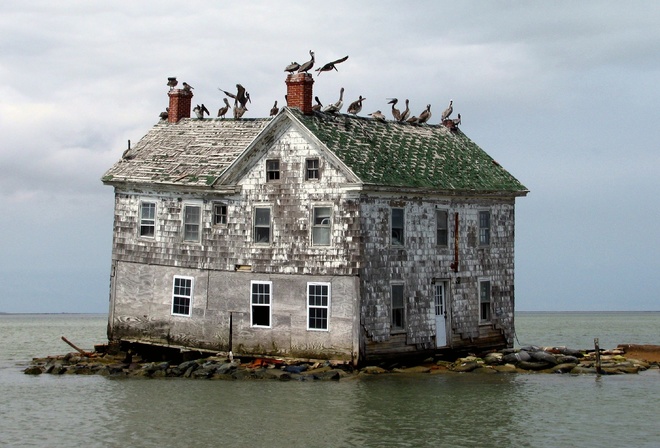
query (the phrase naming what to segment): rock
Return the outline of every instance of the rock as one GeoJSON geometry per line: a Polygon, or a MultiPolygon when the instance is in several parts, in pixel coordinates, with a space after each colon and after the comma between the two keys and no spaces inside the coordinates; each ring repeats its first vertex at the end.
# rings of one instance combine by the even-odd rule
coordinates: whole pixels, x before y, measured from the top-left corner
{"type": "Polygon", "coordinates": [[[578,365],[569,372],[572,374],[595,374],[597,373],[595,368],[582,366],[583,365],[578,365]]]}
{"type": "Polygon", "coordinates": [[[527,370],[537,371],[544,370],[552,366],[554,364],[544,362],[532,361],[522,361],[517,364],[517,368],[518,367],[522,369],[527,370]]]}
{"type": "Polygon", "coordinates": [[[430,372],[431,368],[426,366],[413,366],[415,367],[400,368],[394,369],[393,372],[400,373],[412,374],[417,373],[426,373],[430,372]]]}
{"type": "Polygon", "coordinates": [[[503,356],[502,361],[506,363],[518,364],[519,362],[530,361],[532,359],[530,355],[527,351],[522,350],[515,353],[511,353],[503,356]]]}
{"type": "Polygon", "coordinates": [[[479,367],[479,365],[477,361],[470,361],[458,364],[457,364],[453,366],[452,370],[456,372],[470,372],[474,370],[479,367]]]}
{"type": "Polygon", "coordinates": [[[499,353],[488,353],[484,358],[484,363],[488,365],[492,365],[501,364],[503,360],[503,354],[499,353]]]}
{"type": "Polygon", "coordinates": [[[577,368],[577,363],[562,363],[551,367],[547,369],[548,373],[566,373],[571,372],[576,366],[577,368]]]}
{"type": "Polygon", "coordinates": [[[556,357],[558,364],[573,363],[577,364],[579,363],[579,359],[575,356],[569,355],[558,355],[556,357]]]}
{"type": "Polygon", "coordinates": [[[559,363],[558,362],[554,355],[551,354],[544,351],[535,351],[537,352],[533,352],[529,353],[531,357],[534,361],[543,362],[551,365],[555,365],[559,363]]]}
{"type": "Polygon", "coordinates": [[[233,362],[228,362],[221,364],[215,368],[216,373],[221,374],[229,374],[238,368],[239,364],[235,361],[233,362]]]}
{"type": "Polygon", "coordinates": [[[516,373],[517,371],[516,367],[512,364],[503,364],[505,365],[501,365],[493,366],[493,368],[496,372],[503,373],[516,373]]]}
{"type": "Polygon", "coordinates": [[[364,367],[360,372],[360,373],[369,374],[377,374],[388,373],[388,371],[380,367],[376,366],[367,366],[369,367],[364,367]]]}
{"type": "Polygon", "coordinates": [[[498,372],[493,368],[494,367],[489,366],[480,366],[473,370],[472,373],[479,374],[494,374],[498,372]]]}
{"type": "Polygon", "coordinates": [[[35,366],[30,366],[25,369],[24,372],[25,374],[34,375],[39,375],[43,373],[43,371],[41,367],[39,366],[33,365],[35,366]]]}

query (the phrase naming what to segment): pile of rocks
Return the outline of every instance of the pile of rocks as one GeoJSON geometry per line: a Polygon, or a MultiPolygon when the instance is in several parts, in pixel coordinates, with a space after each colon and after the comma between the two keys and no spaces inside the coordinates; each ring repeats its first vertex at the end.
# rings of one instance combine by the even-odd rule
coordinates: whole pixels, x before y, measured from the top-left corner
{"type": "Polygon", "coordinates": [[[99,353],[71,353],[61,356],[34,359],[29,367],[23,371],[27,374],[93,374],[152,378],[173,377],[200,379],[229,379],[328,380],[338,380],[343,378],[386,373],[429,373],[433,374],[448,373],[559,373],[582,374],[624,374],[635,373],[652,368],[658,368],[658,361],[651,362],[625,357],[625,348],[604,351],[600,351],[598,361],[595,351],[577,350],[561,347],[544,347],[529,346],[518,349],[507,349],[478,356],[469,356],[450,361],[437,361],[432,358],[412,367],[394,364],[377,366],[371,366],[355,369],[348,363],[312,361],[288,361],[272,358],[257,358],[245,363],[231,357],[215,356],[178,363],[166,362],[146,362],[139,359],[128,360],[125,355],[114,355],[99,353]]]}

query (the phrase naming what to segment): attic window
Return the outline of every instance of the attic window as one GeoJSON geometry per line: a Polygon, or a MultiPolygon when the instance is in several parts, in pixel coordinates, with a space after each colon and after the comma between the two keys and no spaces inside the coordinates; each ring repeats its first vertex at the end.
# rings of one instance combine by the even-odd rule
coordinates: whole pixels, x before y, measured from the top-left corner
{"type": "Polygon", "coordinates": [[[404,246],[404,209],[400,208],[391,208],[391,245],[396,246],[404,246]]]}
{"type": "Polygon", "coordinates": [[[266,178],[267,182],[275,181],[280,179],[280,159],[271,159],[266,161],[266,178]]]}
{"type": "Polygon", "coordinates": [[[319,161],[318,157],[313,159],[306,159],[306,171],[305,180],[319,180],[320,178],[319,161]]]}
{"type": "Polygon", "coordinates": [[[490,211],[479,211],[479,244],[483,246],[490,244],[490,211]]]}
{"type": "Polygon", "coordinates": [[[436,242],[437,246],[447,247],[448,243],[448,224],[447,220],[448,216],[448,212],[445,210],[436,210],[436,230],[437,238],[436,242]]]}

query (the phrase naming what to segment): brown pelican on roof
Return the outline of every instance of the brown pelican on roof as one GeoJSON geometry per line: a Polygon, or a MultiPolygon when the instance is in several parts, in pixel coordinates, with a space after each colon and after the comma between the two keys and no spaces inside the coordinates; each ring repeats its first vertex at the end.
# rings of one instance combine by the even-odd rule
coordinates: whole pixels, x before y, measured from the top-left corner
{"type": "Polygon", "coordinates": [[[441,119],[443,121],[449,117],[453,111],[453,100],[450,100],[449,106],[444,110],[442,114],[441,119]]]}
{"type": "Polygon", "coordinates": [[[235,105],[233,109],[234,118],[236,119],[240,119],[248,109],[245,107],[239,105],[235,105]]]}
{"type": "Polygon", "coordinates": [[[170,88],[170,90],[174,89],[174,88],[178,83],[176,77],[168,77],[167,87],[168,85],[170,88]]]}
{"type": "Polygon", "coordinates": [[[168,119],[169,110],[169,106],[168,108],[167,106],[165,111],[160,113],[159,115],[160,119],[166,120],[167,119],[168,119]]]}
{"type": "Polygon", "coordinates": [[[323,110],[323,112],[334,113],[336,113],[340,111],[343,106],[343,96],[344,90],[343,86],[340,90],[340,95],[339,99],[336,103],[326,106],[323,110]]]}
{"type": "Polygon", "coordinates": [[[407,98],[405,101],[406,106],[405,110],[401,113],[400,119],[398,120],[399,122],[403,122],[407,120],[410,114],[409,104],[409,100],[407,98]]]}
{"type": "Polygon", "coordinates": [[[217,115],[217,117],[220,117],[225,118],[226,115],[229,110],[230,106],[228,101],[227,98],[223,98],[225,105],[224,107],[219,108],[217,115]]]}
{"type": "Polygon", "coordinates": [[[198,119],[203,119],[205,114],[209,115],[210,113],[203,103],[201,105],[196,105],[196,106],[193,110],[195,113],[198,119]]]}
{"type": "Polygon", "coordinates": [[[321,67],[317,68],[316,71],[318,72],[317,77],[321,72],[326,71],[330,71],[333,69],[336,71],[338,71],[335,65],[345,61],[348,59],[348,55],[344,57],[331,62],[327,63],[321,67]]]}
{"type": "Polygon", "coordinates": [[[315,60],[314,53],[311,49],[309,52],[311,57],[311,59],[300,66],[298,70],[298,73],[306,72],[313,68],[315,60]]]}
{"type": "Polygon", "coordinates": [[[300,64],[296,62],[291,62],[291,64],[287,65],[285,69],[283,70],[286,72],[292,73],[299,69],[300,68],[300,64]]]}
{"type": "Polygon", "coordinates": [[[414,116],[412,116],[405,121],[407,122],[405,123],[414,124],[418,123],[419,119],[418,117],[414,116]]]}
{"type": "Polygon", "coordinates": [[[375,112],[369,113],[368,115],[375,119],[382,121],[385,121],[386,119],[385,115],[379,110],[378,110],[375,112]]]}
{"type": "Polygon", "coordinates": [[[319,96],[315,96],[314,98],[317,104],[313,105],[312,108],[313,111],[320,111],[322,107],[323,106],[318,97],[319,96]]]}
{"type": "Polygon", "coordinates": [[[453,119],[453,123],[455,126],[459,126],[457,125],[461,124],[461,113],[457,114],[457,118],[455,119],[453,119]]]}
{"type": "Polygon", "coordinates": [[[398,103],[398,98],[392,98],[388,103],[388,104],[392,104],[392,113],[393,117],[396,121],[400,121],[401,117],[401,111],[394,106],[398,103]]]}
{"type": "Polygon", "coordinates": [[[270,116],[278,115],[276,114],[279,112],[279,108],[277,106],[277,99],[274,103],[274,104],[270,111],[270,116]]]}
{"type": "Polygon", "coordinates": [[[431,117],[431,106],[432,105],[428,104],[426,109],[422,112],[418,118],[418,122],[419,124],[426,123],[431,117]]]}
{"type": "Polygon", "coordinates": [[[356,115],[361,111],[362,107],[362,102],[367,99],[365,98],[364,98],[360,95],[358,100],[355,101],[349,105],[347,112],[356,115]]]}

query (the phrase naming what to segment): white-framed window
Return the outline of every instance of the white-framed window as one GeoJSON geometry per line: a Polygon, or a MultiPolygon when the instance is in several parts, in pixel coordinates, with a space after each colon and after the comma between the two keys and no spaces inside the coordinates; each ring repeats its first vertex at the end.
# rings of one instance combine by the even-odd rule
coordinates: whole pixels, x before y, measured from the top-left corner
{"type": "Polygon", "coordinates": [[[331,235],[332,207],[328,206],[314,206],[312,214],[312,245],[317,246],[330,245],[331,235]]]}
{"type": "Polygon", "coordinates": [[[491,220],[490,211],[479,211],[479,245],[490,245],[491,227],[491,220]]]}
{"type": "Polygon", "coordinates": [[[278,181],[280,178],[280,159],[270,159],[266,161],[266,181],[269,182],[278,181]]]}
{"type": "Polygon", "coordinates": [[[183,242],[199,242],[201,235],[201,224],[202,208],[200,204],[184,203],[183,208],[183,242]]]}
{"type": "Polygon", "coordinates": [[[306,165],[305,180],[320,180],[320,166],[318,157],[311,159],[306,159],[306,165]]]}
{"type": "Polygon", "coordinates": [[[148,201],[140,201],[139,218],[139,236],[147,238],[154,238],[155,234],[156,224],[155,226],[156,218],[156,202],[148,201]]]}
{"type": "Polygon", "coordinates": [[[253,225],[253,239],[254,243],[263,244],[271,244],[271,208],[269,207],[258,206],[254,208],[253,225]]]}
{"type": "Polygon", "coordinates": [[[227,225],[227,205],[223,203],[213,203],[213,226],[222,225],[227,225]]]}
{"type": "Polygon", "coordinates": [[[272,293],[272,281],[251,281],[251,326],[256,327],[271,328],[271,315],[272,293]]]}
{"type": "Polygon", "coordinates": [[[329,328],[330,293],[330,283],[311,282],[307,284],[307,300],[308,330],[322,330],[327,331],[329,328]]]}
{"type": "Polygon", "coordinates": [[[400,283],[391,284],[391,330],[394,332],[404,331],[406,324],[406,315],[404,293],[404,285],[400,283]]]}
{"type": "Polygon", "coordinates": [[[403,246],[404,244],[405,231],[404,224],[405,221],[404,216],[405,216],[403,208],[391,208],[391,218],[390,222],[391,226],[391,245],[396,246],[403,246]]]}
{"type": "Polygon", "coordinates": [[[438,209],[436,212],[436,246],[447,247],[448,245],[448,214],[447,210],[438,209]]]}
{"type": "Polygon", "coordinates": [[[191,314],[193,294],[194,279],[193,277],[179,276],[174,276],[173,282],[172,303],[171,315],[190,316],[191,314]]]}
{"type": "Polygon", "coordinates": [[[491,322],[491,282],[488,280],[480,280],[479,283],[480,322],[491,322]]]}

